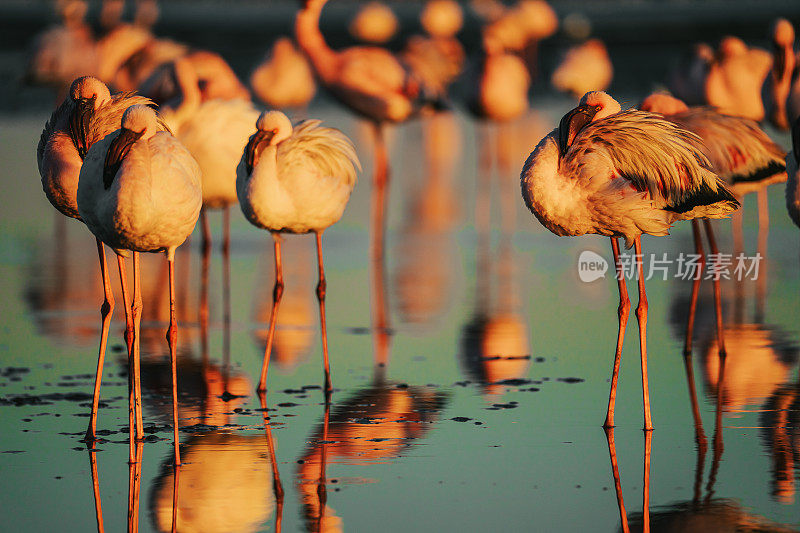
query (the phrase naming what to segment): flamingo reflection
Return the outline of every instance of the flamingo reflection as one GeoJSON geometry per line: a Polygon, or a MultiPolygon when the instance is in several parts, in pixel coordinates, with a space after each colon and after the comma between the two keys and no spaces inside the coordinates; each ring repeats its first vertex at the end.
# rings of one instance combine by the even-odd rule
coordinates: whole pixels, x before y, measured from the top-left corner
{"type": "Polygon", "coordinates": [[[800,460],[800,416],[800,379],[787,383],[780,387],[765,404],[760,418],[761,434],[766,448],[772,460],[772,498],[778,502],[787,505],[795,504],[795,475],[796,466],[800,460]]]}

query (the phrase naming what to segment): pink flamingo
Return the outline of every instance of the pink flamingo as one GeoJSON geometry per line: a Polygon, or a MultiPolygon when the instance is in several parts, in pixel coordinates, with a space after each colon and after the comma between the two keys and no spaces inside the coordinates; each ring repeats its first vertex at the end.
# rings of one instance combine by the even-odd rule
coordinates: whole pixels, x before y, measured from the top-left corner
{"type": "MultiPolygon", "coordinates": [[[[137,104],[153,104],[147,98],[121,93],[112,96],[104,83],[94,77],[83,77],[75,80],[70,87],[69,96],[53,114],[46,124],[41,136],[37,150],[37,158],[44,191],[48,199],[55,208],[66,216],[82,220],[77,203],[77,192],[79,184],[79,174],[87,151],[95,143],[117,129],[123,113],[127,107],[137,104]]],[[[105,253],[101,240],[96,238],[104,293],[104,301],[101,307],[102,327],[91,414],[85,439],[88,443],[95,440],[95,435],[99,395],[108,331],[114,306],[114,301],[107,269],[105,253]]],[[[126,320],[126,340],[130,357],[132,355],[132,341],[133,323],[126,320]]],[[[124,267],[120,261],[120,275],[124,282],[124,267]]],[[[126,311],[129,304],[125,301],[126,311]]]]}
{"type": "Polygon", "coordinates": [[[290,108],[304,108],[309,103],[316,93],[316,83],[314,79],[314,74],[306,57],[296,47],[291,38],[283,37],[276,40],[266,57],[253,71],[250,77],[250,85],[255,96],[271,108],[281,109],[290,108]]]}
{"type": "MultiPolygon", "coordinates": [[[[590,92],[583,96],[578,106],[563,117],[558,128],[542,140],[526,161],[521,174],[522,195],[528,207],[544,226],[557,235],[581,235],[589,233],[610,236],[617,271],[621,274],[618,237],[624,237],[628,247],[635,245],[636,254],[641,256],[641,234],[666,235],[674,222],[698,217],[721,218],[739,207],[739,203],[711,170],[711,165],[701,151],[699,138],[659,115],[635,110],[621,111],[620,105],[605,92],[590,92]]],[[[647,370],[646,327],[648,309],[642,264],[638,262],[639,303],[636,312],[639,326],[645,430],[653,430],[650,412],[647,370]]],[[[627,317],[630,306],[624,276],[620,275],[618,282],[620,304],[618,309],[619,327],[605,427],[613,427],[617,379],[627,317]]]]}
{"type": "MultiPolygon", "coordinates": [[[[785,152],[764,133],[755,122],[744,118],[721,114],[708,107],[688,107],[679,99],[663,94],[656,93],[649,96],[641,103],[640,110],[661,114],[682,128],[697,134],[704,142],[704,153],[712,164],[714,172],[724,180],[735,195],[740,187],[751,187],[754,182],[762,186],[785,178],[785,152]]],[[[725,353],[722,324],[719,279],[714,279],[715,306],[717,311],[717,327],[720,352],[725,353]]],[[[695,289],[690,306],[689,323],[687,330],[686,351],[690,351],[697,293],[695,289]]],[[[719,254],[710,221],[706,219],[704,224],[712,254],[719,254]]],[[[702,257],[703,253],[698,220],[692,220],[696,252],[702,257]]],[[[699,277],[695,281],[696,289],[700,281],[699,277]]]]}
{"type": "Polygon", "coordinates": [[[581,96],[587,92],[606,89],[613,78],[613,68],[606,47],[600,39],[590,39],[583,43],[573,47],[568,50],[563,60],[552,74],[551,81],[552,85],[561,91],[568,92],[576,96],[581,96]]]}

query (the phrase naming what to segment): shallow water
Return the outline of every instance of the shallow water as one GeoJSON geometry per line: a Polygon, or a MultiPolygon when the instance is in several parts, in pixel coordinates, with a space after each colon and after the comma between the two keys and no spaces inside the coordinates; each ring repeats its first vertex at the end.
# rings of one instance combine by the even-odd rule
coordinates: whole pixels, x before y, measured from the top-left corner
{"type": "MultiPolygon", "coordinates": [[[[93,239],[81,224],[57,215],[41,193],[34,152],[47,111],[23,111],[0,117],[0,224],[0,295],[4,309],[0,337],[0,511],[7,531],[121,530],[133,519],[143,531],[171,530],[174,498],[178,531],[230,531],[295,530],[482,530],[615,531],[624,517],[633,529],[642,529],[645,497],[652,528],[668,530],[800,529],[797,487],[800,475],[800,383],[798,376],[800,235],[785,213],[782,184],[769,188],[769,243],[758,281],[723,282],[728,352],[721,385],[709,281],[702,284],[692,358],[682,355],[691,282],[675,279],[647,281],[650,394],[656,432],[643,434],[636,317],[628,325],[618,394],[616,428],[609,439],[603,429],[617,323],[616,282],[608,277],[587,284],[578,279],[578,257],[587,249],[609,259],[607,238],[557,238],[540,226],[519,200],[518,172],[529,151],[573,103],[565,96],[536,98],[534,112],[511,132],[500,132],[509,162],[492,173],[478,167],[489,142],[474,121],[459,112],[416,121],[390,131],[391,189],[385,266],[368,261],[371,147],[368,127],[323,99],[307,111],[352,136],[365,167],[343,219],[324,234],[328,331],[334,391],[329,410],[324,404],[313,238],[287,237],[284,248],[285,284],[265,404],[253,393],[261,364],[273,284],[271,239],[232,211],[230,328],[224,322],[219,213],[211,213],[215,244],[209,265],[210,324],[205,333],[199,323],[203,265],[199,229],[178,254],[179,377],[182,467],[173,471],[166,330],[166,272],[161,255],[143,258],[143,379],[146,440],[137,466],[128,466],[125,358],[119,295],[110,334],[98,427],[102,441],[90,452],[82,443],[90,404],[102,295],[93,239]],[[388,312],[388,329],[376,328],[381,292],[388,312]],[[698,420],[693,416],[692,391],[696,391],[698,420]]],[[[690,226],[680,223],[669,238],[643,238],[645,253],[674,258],[692,250],[690,226]]],[[[746,254],[757,252],[757,201],[751,194],[743,206],[746,254]]],[[[730,222],[716,222],[721,250],[732,250],[730,222]]],[[[643,95],[627,94],[620,99],[634,103],[643,95]]],[[[775,136],[786,147],[788,134],[775,136]]]]}

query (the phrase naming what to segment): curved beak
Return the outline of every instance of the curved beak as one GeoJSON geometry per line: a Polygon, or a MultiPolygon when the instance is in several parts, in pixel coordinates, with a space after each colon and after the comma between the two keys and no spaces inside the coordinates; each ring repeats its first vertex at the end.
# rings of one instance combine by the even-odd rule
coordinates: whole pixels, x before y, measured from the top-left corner
{"type": "Polygon", "coordinates": [[[599,108],[598,106],[591,106],[582,104],[564,115],[559,125],[559,151],[562,156],[566,153],[567,149],[572,145],[576,136],[587,124],[591,123],[599,108]]]}
{"type": "Polygon", "coordinates": [[[245,149],[245,158],[247,173],[252,174],[253,169],[258,162],[258,160],[265,147],[269,145],[276,132],[275,130],[258,130],[250,139],[245,149]]]}
{"type": "Polygon", "coordinates": [[[89,123],[94,109],[96,96],[89,99],[81,99],[77,101],[77,104],[70,117],[69,124],[70,135],[81,159],[84,159],[89,148],[87,139],[89,123]]]}
{"type": "Polygon", "coordinates": [[[107,152],[103,170],[103,182],[106,190],[110,188],[119,169],[123,160],[133,145],[144,133],[144,131],[138,133],[123,128],[115,139],[111,143],[107,152]]]}

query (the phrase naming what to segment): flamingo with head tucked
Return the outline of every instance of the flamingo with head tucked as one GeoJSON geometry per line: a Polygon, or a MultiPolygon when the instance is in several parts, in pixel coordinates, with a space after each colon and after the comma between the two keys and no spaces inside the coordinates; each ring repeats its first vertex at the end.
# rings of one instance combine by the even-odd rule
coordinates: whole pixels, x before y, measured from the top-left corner
{"type": "MultiPolygon", "coordinates": [[[[641,110],[661,114],[679,126],[698,135],[703,141],[703,151],[712,164],[714,172],[725,181],[735,195],[740,190],[758,185],[762,187],[785,178],[785,152],[765,134],[753,120],[722,114],[708,107],[689,107],[677,98],[664,94],[655,93],[647,97],[640,106],[641,110]]],[[[722,325],[719,279],[714,279],[715,306],[717,311],[717,327],[720,352],[725,353],[722,325]]],[[[694,289],[690,310],[685,349],[690,352],[695,306],[697,293],[694,289]]],[[[692,222],[696,253],[703,257],[703,249],[700,239],[699,223],[694,218],[692,222]]],[[[712,253],[716,257],[718,253],[710,220],[703,220],[712,253]]],[[[695,280],[695,290],[699,284],[700,277],[695,280]]]]}
{"type": "MultiPolygon", "coordinates": [[[[149,99],[127,93],[111,95],[105,84],[95,77],[80,77],[71,84],[68,98],[53,113],[43,129],[37,150],[38,165],[44,191],[48,199],[55,208],[66,216],[82,220],[77,203],[77,194],[80,172],[85,155],[90,147],[118,128],[122,115],[127,107],[136,104],[152,105],[149,99]]],[[[107,337],[114,306],[114,299],[106,266],[105,252],[101,240],[96,239],[104,291],[104,301],[101,307],[102,327],[91,414],[86,435],[87,443],[95,440],[96,425],[99,396],[107,337]]],[[[129,358],[131,355],[133,323],[126,320],[126,338],[129,358]]],[[[123,279],[125,270],[120,270],[123,279]]]]}
{"type": "Polygon", "coordinates": [[[271,231],[274,241],[276,279],[266,347],[257,391],[265,391],[268,366],[272,348],[277,313],[283,290],[281,254],[282,233],[304,234],[314,232],[316,237],[319,280],[316,291],[319,302],[325,377],[326,399],[332,390],[328,358],[325,307],[326,282],[322,254],[322,232],[341,218],[356,181],[356,172],[360,165],[352,142],[338,130],[321,126],[319,120],[307,120],[293,127],[287,116],[278,110],[261,113],[256,124],[256,131],[249,140],[237,170],[237,194],[244,215],[253,225],[271,231]]]}
{"type": "MultiPolygon", "coordinates": [[[[740,206],[738,202],[711,169],[711,165],[700,149],[700,138],[658,115],[635,110],[621,111],[620,105],[605,92],[591,92],[584,95],[578,106],[563,117],[558,127],[541,141],[525,163],[521,175],[522,196],[528,207],[544,226],[557,235],[601,234],[610,237],[617,271],[621,275],[618,238],[623,236],[628,246],[635,245],[636,254],[641,257],[641,234],[666,235],[674,222],[701,217],[721,218],[740,206]]],[[[647,371],[646,326],[648,310],[642,264],[638,262],[639,303],[636,312],[639,325],[645,430],[653,430],[650,412],[647,371]]],[[[605,427],[613,427],[617,379],[625,328],[630,307],[624,276],[617,275],[620,296],[618,337],[605,427]]]]}
{"type": "MultiPolygon", "coordinates": [[[[172,373],[172,392],[175,465],[179,465],[176,364],[177,326],[175,307],[174,262],[175,251],[191,233],[197,221],[202,202],[200,170],[192,155],[170,132],[160,130],[158,117],[152,108],[142,105],[133,105],[123,113],[119,133],[109,135],[91,147],[81,169],[77,199],[79,212],[90,230],[122,258],[133,254],[134,285],[133,304],[130,310],[126,308],[126,320],[133,320],[135,358],[131,376],[139,379],[139,364],[138,349],[142,304],[140,291],[139,252],[164,252],[168,261],[170,304],[170,323],[167,333],[172,373]]],[[[123,296],[126,300],[126,284],[122,281],[123,296]]],[[[130,437],[133,443],[133,424],[131,419],[130,437]]],[[[137,398],[135,405],[141,409],[141,399],[137,398]]],[[[132,445],[129,460],[134,461],[132,445]]]]}

